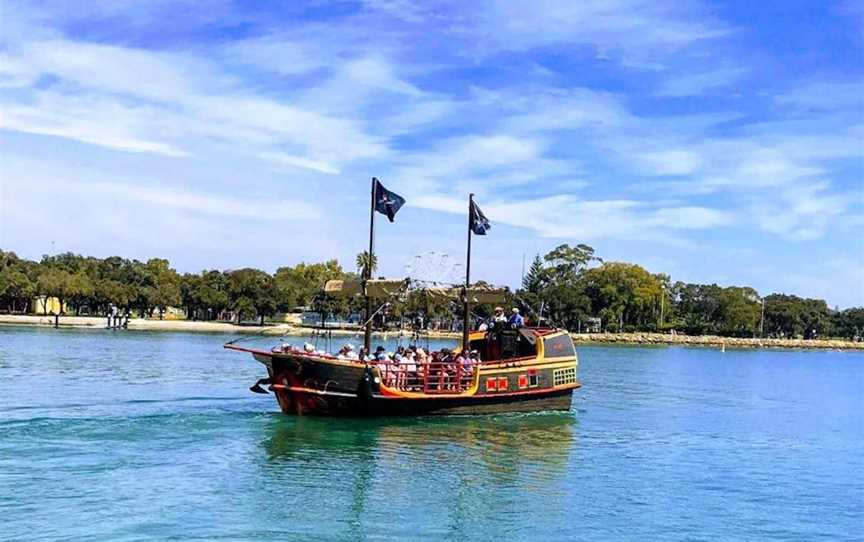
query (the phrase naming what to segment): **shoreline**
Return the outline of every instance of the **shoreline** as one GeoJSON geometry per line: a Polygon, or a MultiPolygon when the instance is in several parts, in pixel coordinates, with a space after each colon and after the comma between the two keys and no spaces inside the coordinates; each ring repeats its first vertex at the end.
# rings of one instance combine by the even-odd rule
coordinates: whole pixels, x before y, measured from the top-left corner
{"type": "Polygon", "coordinates": [[[715,348],[754,349],[804,349],[864,351],[864,342],[857,342],[841,339],[738,338],[710,335],[689,336],[685,335],[674,335],[645,332],[634,332],[617,334],[607,333],[585,334],[570,333],[577,347],[581,344],[593,345],[600,344],[642,346],[685,346],[715,348]]]}
{"type": "MultiPolygon", "coordinates": [[[[605,333],[584,334],[570,333],[576,346],[598,344],[644,346],[687,346],[721,348],[737,348],[822,349],[864,351],[864,343],[838,339],[814,339],[740,338],[704,335],[700,336],[674,335],[643,332],[617,334],[605,333]]],[[[252,334],[267,336],[309,336],[313,330],[285,323],[261,326],[253,325],[238,325],[230,323],[177,320],[136,319],[130,319],[127,331],[153,331],[252,334]]],[[[22,326],[53,327],[55,319],[51,316],[23,315],[0,315],[0,326],[22,326]]],[[[106,317],[87,317],[65,316],[60,318],[60,328],[84,329],[106,329],[106,317]]],[[[461,333],[433,331],[426,336],[436,339],[461,339],[461,333]]],[[[330,330],[334,336],[357,336],[361,331],[335,328],[330,330]]],[[[398,335],[397,331],[385,332],[375,332],[375,336],[388,337],[398,335]]]]}

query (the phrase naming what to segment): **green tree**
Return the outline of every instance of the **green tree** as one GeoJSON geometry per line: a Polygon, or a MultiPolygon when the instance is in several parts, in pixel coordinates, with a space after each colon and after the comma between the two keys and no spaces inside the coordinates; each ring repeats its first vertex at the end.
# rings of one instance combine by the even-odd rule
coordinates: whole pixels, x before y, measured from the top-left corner
{"type": "Polygon", "coordinates": [[[591,301],[586,295],[582,278],[589,265],[593,262],[602,262],[600,258],[596,256],[593,248],[584,244],[574,246],[563,244],[548,252],[542,259],[537,254],[523,280],[522,287],[515,295],[515,301],[525,314],[536,321],[547,320],[554,324],[577,330],[583,321],[591,314],[591,301]]]}
{"type": "MultiPolygon", "coordinates": [[[[546,286],[536,298],[531,307],[526,309],[531,313],[537,312],[534,317],[548,316],[552,323],[573,330],[580,330],[582,324],[591,314],[591,300],[586,294],[582,282],[576,282],[568,284],[556,283],[546,286]]],[[[529,291],[528,297],[530,300],[532,295],[529,291]]]]}
{"type": "Polygon", "coordinates": [[[377,256],[373,254],[371,256],[367,250],[358,254],[355,261],[356,268],[361,277],[367,278],[371,278],[376,270],[377,270],[378,264],[377,256]]]}
{"type": "Polygon", "coordinates": [[[279,309],[289,311],[296,307],[310,305],[317,294],[322,290],[325,283],[330,280],[347,278],[347,274],[343,271],[337,260],[330,260],[326,262],[312,264],[300,263],[292,267],[280,267],[274,276],[275,285],[278,291],[279,309]]]}
{"type": "Polygon", "coordinates": [[[15,252],[9,251],[4,251],[0,248],[0,269],[14,266],[18,264],[20,260],[15,252]]]}
{"type": "Polygon", "coordinates": [[[99,279],[94,286],[94,296],[99,311],[103,314],[109,314],[112,305],[124,311],[129,308],[129,288],[119,281],[110,279],[99,279]]]}
{"type": "Polygon", "coordinates": [[[725,288],[720,292],[720,311],[721,317],[720,332],[725,335],[746,337],[756,335],[759,323],[761,308],[761,303],[758,294],[753,288],[732,286],[725,288]]]}
{"type": "Polygon", "coordinates": [[[180,278],[180,293],[181,303],[184,309],[187,319],[197,320],[202,317],[203,308],[199,296],[198,291],[201,286],[202,278],[201,274],[185,273],[180,278]]]}
{"type": "Polygon", "coordinates": [[[207,312],[207,319],[211,319],[217,316],[228,308],[230,301],[228,291],[228,282],[227,277],[224,273],[214,270],[203,272],[198,293],[198,297],[202,307],[206,308],[207,312]]]}
{"type": "Polygon", "coordinates": [[[228,276],[227,289],[230,306],[235,312],[235,316],[238,323],[246,316],[257,315],[263,325],[265,316],[271,316],[276,312],[278,292],[272,277],[265,272],[255,269],[247,268],[230,272],[228,276]]]}
{"type": "Polygon", "coordinates": [[[130,307],[135,307],[142,318],[150,316],[155,305],[154,302],[156,296],[154,276],[144,263],[137,260],[124,261],[120,273],[122,282],[128,287],[129,303],[130,307]]]}
{"type": "Polygon", "coordinates": [[[547,284],[549,279],[548,274],[542,260],[537,253],[528,271],[522,281],[522,291],[539,295],[547,284]]]}
{"type": "Polygon", "coordinates": [[[164,318],[164,313],[167,307],[177,305],[181,303],[180,280],[180,276],[175,270],[171,268],[168,260],[155,258],[149,260],[146,264],[146,268],[152,286],[151,295],[149,299],[150,304],[158,309],[160,319],[164,318]]]}
{"type": "Polygon", "coordinates": [[[824,300],[802,298],[793,295],[773,294],[765,297],[765,332],[773,336],[813,338],[830,334],[833,326],[836,321],[824,300]]]}
{"type": "Polygon", "coordinates": [[[663,277],[651,274],[639,265],[616,262],[606,262],[599,266],[585,271],[582,278],[585,293],[590,300],[592,314],[600,314],[606,328],[611,330],[622,331],[633,329],[652,329],[658,320],[660,299],[663,294],[663,277]]]}
{"type": "Polygon", "coordinates": [[[211,270],[196,274],[185,274],[181,280],[181,294],[182,302],[186,308],[188,318],[210,320],[218,317],[223,311],[229,307],[230,302],[228,292],[228,278],[226,274],[216,270],[211,270]]]}
{"type": "Polygon", "coordinates": [[[51,268],[65,271],[72,274],[85,270],[85,257],[70,252],[67,252],[55,255],[44,255],[40,263],[45,268],[51,268]]]}
{"type": "Polygon", "coordinates": [[[0,262],[0,300],[2,300],[10,312],[16,312],[19,308],[22,312],[26,312],[28,305],[36,290],[35,286],[26,274],[19,269],[17,265],[5,265],[0,262]]]}
{"type": "Polygon", "coordinates": [[[603,262],[600,258],[596,256],[593,248],[585,244],[579,244],[573,248],[568,244],[562,244],[545,255],[544,259],[549,266],[548,273],[550,281],[554,283],[571,282],[577,280],[580,273],[585,270],[592,261],[603,262]]]}
{"type": "MultiPolygon", "coordinates": [[[[59,316],[65,312],[66,303],[72,291],[73,275],[65,270],[53,267],[49,267],[40,274],[37,284],[37,291],[48,298],[53,297],[57,298],[59,303],[59,309],[55,315],[55,327],[59,326],[59,316]]],[[[44,307],[44,310],[47,315],[47,302],[44,307]]]]}
{"type": "Polygon", "coordinates": [[[855,308],[850,308],[843,311],[837,311],[833,316],[833,324],[835,335],[851,340],[864,340],[864,308],[859,307],[855,308]]]}
{"type": "Polygon", "coordinates": [[[74,310],[76,315],[80,315],[81,308],[88,304],[93,304],[95,289],[92,280],[82,269],[74,273],[70,273],[69,280],[68,291],[69,303],[74,310]]]}
{"type": "Polygon", "coordinates": [[[679,328],[690,334],[719,333],[722,321],[721,308],[721,296],[722,288],[715,284],[710,285],[685,283],[679,281],[674,284],[671,289],[672,308],[670,322],[673,327],[679,328]]]}

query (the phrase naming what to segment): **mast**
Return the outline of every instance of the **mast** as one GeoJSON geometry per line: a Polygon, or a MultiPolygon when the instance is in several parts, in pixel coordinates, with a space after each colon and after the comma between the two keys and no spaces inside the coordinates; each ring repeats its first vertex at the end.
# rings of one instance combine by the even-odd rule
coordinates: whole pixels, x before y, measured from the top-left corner
{"type": "Polygon", "coordinates": [[[463,294],[463,331],[462,344],[463,349],[469,348],[469,330],[470,308],[469,295],[470,279],[471,257],[472,225],[473,199],[474,194],[472,192],[469,196],[467,249],[465,282],[463,294]]]}
{"type": "Polygon", "coordinates": [[[368,294],[367,283],[372,277],[372,269],[374,254],[373,250],[374,232],[374,224],[375,220],[377,179],[373,176],[371,187],[370,221],[369,232],[369,247],[367,255],[367,260],[363,278],[363,290],[365,298],[365,316],[364,345],[367,356],[370,354],[371,344],[372,322],[372,304],[370,296],[368,294]]]}

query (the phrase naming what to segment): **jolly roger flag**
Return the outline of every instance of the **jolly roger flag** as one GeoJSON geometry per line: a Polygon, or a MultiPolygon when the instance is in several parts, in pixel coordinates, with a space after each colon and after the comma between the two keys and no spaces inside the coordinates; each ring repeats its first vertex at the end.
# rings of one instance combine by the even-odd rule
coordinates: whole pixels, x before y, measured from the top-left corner
{"type": "Polygon", "coordinates": [[[491,225],[489,221],[475,202],[471,199],[470,216],[470,227],[474,234],[479,235],[486,235],[487,230],[491,229],[491,225]]]}
{"type": "Polygon", "coordinates": [[[376,211],[386,215],[391,223],[394,222],[395,215],[404,204],[406,200],[397,194],[386,189],[377,178],[374,178],[375,188],[375,207],[376,211]]]}

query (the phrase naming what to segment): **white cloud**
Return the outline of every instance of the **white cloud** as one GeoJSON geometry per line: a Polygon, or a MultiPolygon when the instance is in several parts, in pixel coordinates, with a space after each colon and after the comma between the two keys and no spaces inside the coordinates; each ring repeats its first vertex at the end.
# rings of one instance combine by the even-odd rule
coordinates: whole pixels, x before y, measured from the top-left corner
{"type": "Polygon", "coordinates": [[[695,152],[688,150],[667,150],[658,152],[644,153],[638,156],[639,160],[649,169],[651,174],[658,175],[684,175],[691,174],[699,170],[703,163],[701,156],[695,152]]]}
{"type": "Polygon", "coordinates": [[[380,90],[416,96],[421,94],[419,89],[399,78],[394,72],[391,65],[381,58],[371,57],[365,57],[346,63],[342,69],[345,75],[350,81],[380,90]]]}
{"type": "MultiPolygon", "coordinates": [[[[696,206],[674,207],[656,207],[650,204],[628,200],[587,200],[567,195],[550,196],[516,201],[489,200],[482,202],[482,208],[494,226],[496,222],[532,230],[542,237],[559,238],[572,238],[589,240],[621,238],[667,242],[676,242],[673,231],[713,228],[730,223],[731,217],[727,212],[696,206]]],[[[411,204],[420,207],[449,213],[465,213],[464,201],[458,198],[439,194],[432,194],[414,199],[411,204]]]]}
{"type": "Polygon", "coordinates": [[[0,108],[0,128],[28,133],[66,138],[122,151],[151,153],[177,157],[187,156],[187,152],[169,143],[159,140],[152,124],[154,109],[146,106],[130,107],[115,101],[65,96],[52,92],[44,92],[37,95],[34,103],[26,105],[7,104],[0,108]]]}
{"type": "Polygon", "coordinates": [[[506,0],[489,0],[476,9],[477,20],[468,24],[468,32],[482,36],[481,48],[493,48],[499,50],[522,50],[557,45],[587,44],[593,46],[600,57],[619,57],[626,66],[654,66],[667,60],[663,56],[700,42],[728,35],[730,30],[714,18],[697,2],[662,3],[649,0],[586,0],[575,2],[564,0],[541,0],[530,3],[513,2],[506,0]]]}
{"type": "Polygon", "coordinates": [[[830,195],[828,184],[824,182],[798,186],[781,190],[770,199],[760,199],[753,203],[752,211],[763,230],[797,241],[809,241],[823,237],[831,226],[845,213],[850,205],[850,199],[844,195],[830,195]]]}
{"type": "MultiPolygon", "coordinates": [[[[29,101],[7,97],[2,104],[3,128],[68,138],[113,149],[181,156],[187,153],[179,148],[190,134],[247,145],[290,145],[294,155],[303,155],[309,163],[342,162],[382,155],[387,148],[380,138],[366,134],[355,120],[324,115],[307,106],[303,108],[239,90],[236,82],[205,62],[188,56],[119,47],[56,40],[26,45],[21,53],[29,62],[18,62],[21,57],[11,56],[4,64],[6,81],[30,82],[43,75],[58,78],[66,87],[55,86],[57,90],[31,89],[29,101]]],[[[377,84],[387,75],[379,66],[377,84]]]]}
{"type": "Polygon", "coordinates": [[[242,64],[254,66],[281,75],[300,75],[328,67],[333,58],[328,55],[324,55],[320,49],[298,40],[293,40],[283,37],[270,35],[261,37],[248,39],[228,44],[225,49],[225,54],[227,58],[242,64]]]}
{"type": "Polygon", "coordinates": [[[171,102],[185,98],[198,91],[191,72],[208,70],[200,63],[180,55],[165,54],[139,49],[64,40],[53,40],[23,45],[20,55],[29,59],[29,63],[42,74],[51,75],[83,87],[160,102],[171,102]]]}
{"type": "Polygon", "coordinates": [[[632,123],[634,119],[621,102],[620,98],[612,94],[583,88],[558,89],[550,88],[528,88],[515,92],[492,92],[479,89],[474,89],[478,103],[512,111],[511,115],[506,118],[504,125],[516,131],[535,131],[597,129],[614,129],[632,123]]]}
{"type": "Polygon", "coordinates": [[[742,78],[747,72],[747,68],[722,68],[700,73],[690,73],[671,77],[663,81],[656,92],[657,96],[670,97],[682,97],[703,95],[706,91],[730,86],[742,78]]]}
{"type": "Polygon", "coordinates": [[[158,184],[96,181],[80,181],[67,178],[24,178],[16,174],[8,175],[4,174],[3,183],[8,192],[20,195],[29,194],[25,207],[36,208],[47,199],[45,194],[51,194],[50,200],[61,201],[68,208],[73,210],[79,202],[101,200],[110,202],[110,208],[126,205],[148,208],[151,213],[158,214],[161,209],[170,208],[179,210],[192,215],[207,215],[230,218],[240,218],[269,221],[278,220],[310,220],[320,218],[324,214],[313,204],[306,201],[273,201],[269,199],[255,199],[232,197],[215,194],[184,191],[158,184]]]}
{"type": "Polygon", "coordinates": [[[261,153],[261,158],[280,164],[295,167],[307,169],[327,174],[339,174],[339,169],[333,165],[323,161],[318,161],[282,153],[261,153]]]}
{"type": "Polygon", "coordinates": [[[817,111],[822,112],[848,111],[855,112],[860,116],[864,110],[864,81],[813,81],[776,96],[775,100],[782,106],[790,107],[807,112],[817,111]]]}

